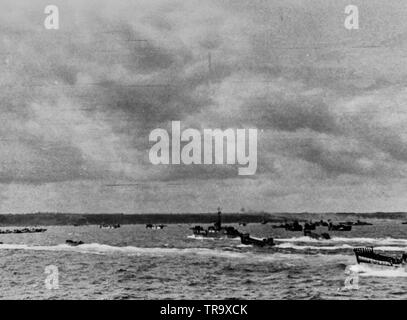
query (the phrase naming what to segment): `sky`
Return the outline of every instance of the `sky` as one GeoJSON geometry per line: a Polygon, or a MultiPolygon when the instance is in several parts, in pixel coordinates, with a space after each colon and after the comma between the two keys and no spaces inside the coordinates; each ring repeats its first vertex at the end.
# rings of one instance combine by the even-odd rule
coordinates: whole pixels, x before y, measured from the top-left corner
{"type": "Polygon", "coordinates": [[[0,213],[51,212],[122,213],[213,212],[220,206],[225,212],[248,211],[289,212],[334,212],[407,211],[407,191],[407,8],[402,1],[356,0],[249,0],[96,0],[44,1],[0,0],[0,213]],[[170,128],[172,121],[181,121],[182,128],[258,128],[258,169],[254,176],[238,176],[236,165],[151,165],[148,156],[150,148],[149,133],[156,128],[170,128]],[[46,30],[44,9],[49,3],[59,7],[60,30],[46,30]],[[349,3],[359,7],[359,30],[347,30],[344,26],[345,8],[349,3]]]}

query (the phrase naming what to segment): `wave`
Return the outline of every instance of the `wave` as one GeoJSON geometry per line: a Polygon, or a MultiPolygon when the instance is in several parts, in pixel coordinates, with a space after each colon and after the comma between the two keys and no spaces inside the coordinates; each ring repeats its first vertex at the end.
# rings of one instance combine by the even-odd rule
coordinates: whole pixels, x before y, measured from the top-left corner
{"type": "Polygon", "coordinates": [[[240,237],[232,238],[228,238],[227,236],[221,237],[206,237],[198,235],[188,235],[187,238],[190,239],[200,240],[219,241],[225,240],[236,241],[240,241],[240,237]]]}
{"type": "Polygon", "coordinates": [[[367,277],[407,277],[407,269],[406,269],[402,267],[395,268],[375,266],[366,265],[362,265],[356,264],[357,265],[352,265],[347,268],[351,272],[356,273],[360,276],[367,277]]]}
{"type": "Polygon", "coordinates": [[[333,250],[331,251],[338,250],[353,249],[353,246],[345,244],[344,244],[340,246],[316,246],[302,245],[298,245],[291,243],[280,243],[282,244],[278,244],[274,247],[284,249],[307,250],[333,250]]]}
{"type": "Polygon", "coordinates": [[[378,238],[356,237],[352,238],[340,237],[334,237],[329,240],[320,240],[311,238],[306,236],[301,237],[285,238],[275,239],[276,241],[287,242],[294,242],[327,243],[327,244],[332,243],[363,243],[377,245],[403,245],[407,246],[407,239],[401,239],[386,237],[388,238],[378,238]]]}
{"type": "Polygon", "coordinates": [[[136,256],[156,256],[160,257],[167,256],[185,255],[194,256],[206,256],[233,259],[243,259],[255,262],[269,262],[279,260],[279,259],[284,261],[288,259],[298,258],[303,259],[302,255],[276,253],[277,252],[258,253],[227,250],[204,248],[176,248],[154,247],[139,247],[131,246],[121,247],[95,243],[85,244],[75,247],[64,244],[62,244],[51,246],[31,246],[23,244],[0,244],[0,250],[20,250],[43,251],[66,252],[74,252],[86,254],[122,254],[136,256]]]}
{"type": "Polygon", "coordinates": [[[208,240],[213,241],[217,239],[211,237],[207,237],[195,235],[188,235],[187,237],[188,239],[201,240],[208,240]]]}
{"type": "MultiPolygon", "coordinates": [[[[241,259],[252,263],[261,262],[277,262],[281,261],[285,263],[289,260],[319,259],[323,256],[328,257],[321,252],[326,251],[337,251],[352,250],[353,246],[346,244],[338,246],[303,246],[290,243],[277,244],[274,248],[283,249],[292,249],[298,251],[311,250],[316,251],[314,255],[309,255],[305,256],[301,253],[289,252],[280,252],[275,250],[259,252],[253,251],[242,251],[242,249],[250,249],[250,246],[239,245],[228,249],[204,248],[179,248],[157,247],[142,247],[128,246],[122,247],[96,243],[86,244],[74,247],[64,244],[45,246],[34,246],[23,244],[0,244],[0,250],[16,250],[37,251],[70,252],[85,254],[113,255],[117,254],[132,256],[154,256],[152,257],[177,256],[199,256],[229,259],[241,259]]],[[[399,252],[406,250],[407,248],[395,247],[378,247],[374,250],[383,251],[392,251],[399,252]]],[[[351,255],[338,252],[333,254],[340,256],[342,260],[350,257],[351,255]]]]}
{"type": "MultiPolygon", "coordinates": [[[[335,245],[329,246],[319,246],[301,245],[297,245],[292,243],[286,242],[287,243],[283,243],[276,245],[276,248],[286,249],[303,250],[324,250],[328,251],[345,250],[350,250],[354,248],[355,246],[347,244],[344,244],[336,246],[335,245]]],[[[374,247],[375,250],[380,251],[388,251],[403,252],[407,250],[407,247],[385,246],[380,246],[378,247],[374,247]]]]}

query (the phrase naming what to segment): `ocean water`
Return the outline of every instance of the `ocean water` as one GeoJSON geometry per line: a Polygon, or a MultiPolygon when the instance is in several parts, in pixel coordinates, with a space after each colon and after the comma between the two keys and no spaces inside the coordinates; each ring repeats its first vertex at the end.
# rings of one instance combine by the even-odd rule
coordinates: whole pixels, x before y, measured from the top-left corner
{"type": "MultiPolygon", "coordinates": [[[[357,246],[374,246],[377,251],[399,254],[407,250],[407,225],[403,225],[398,221],[375,220],[373,226],[355,226],[351,232],[330,232],[332,239],[319,241],[305,237],[299,232],[290,232],[280,229],[272,229],[271,225],[250,224],[245,227],[231,224],[240,230],[262,237],[274,237],[277,244],[274,248],[259,248],[242,245],[239,239],[205,239],[192,236],[191,225],[168,225],[164,230],[148,230],[142,225],[126,225],[114,230],[100,229],[96,226],[79,226],[49,227],[47,232],[39,234],[0,234],[0,292],[0,299],[307,299],[407,299],[407,270],[357,265],[352,249],[357,246]],[[55,266],[58,270],[58,288],[50,289],[46,287],[46,266],[55,266]],[[65,246],[66,239],[81,240],[86,244],[77,247],[65,246]],[[356,279],[356,285],[344,285],[349,278],[356,279]]],[[[326,228],[321,228],[317,232],[326,232],[326,228]]]]}

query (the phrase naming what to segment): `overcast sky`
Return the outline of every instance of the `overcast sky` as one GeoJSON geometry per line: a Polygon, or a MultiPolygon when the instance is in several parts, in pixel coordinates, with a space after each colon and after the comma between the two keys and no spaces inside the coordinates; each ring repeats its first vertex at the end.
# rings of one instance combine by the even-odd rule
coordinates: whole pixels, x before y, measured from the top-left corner
{"type": "Polygon", "coordinates": [[[45,18],[44,9],[51,1],[30,1],[0,0],[0,109],[0,212],[62,211],[67,212],[213,212],[220,205],[224,211],[248,210],[283,211],[407,211],[407,7],[403,1],[355,0],[350,3],[359,6],[360,30],[345,30],[345,8],[350,2],[338,0],[204,0],[54,1],[60,12],[60,30],[45,30],[43,23],[45,18]],[[172,120],[179,120],[184,128],[258,128],[258,169],[255,176],[238,176],[236,166],[153,166],[148,159],[149,144],[148,135],[154,128],[169,128],[172,120]],[[208,53],[212,60],[208,68],[208,53]]]}

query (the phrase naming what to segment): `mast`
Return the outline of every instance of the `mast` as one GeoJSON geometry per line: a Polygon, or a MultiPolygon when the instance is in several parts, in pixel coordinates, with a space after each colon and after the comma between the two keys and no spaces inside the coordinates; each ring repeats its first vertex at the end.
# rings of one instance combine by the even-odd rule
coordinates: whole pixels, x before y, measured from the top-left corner
{"type": "Polygon", "coordinates": [[[218,208],[218,216],[216,224],[216,228],[219,229],[221,229],[221,210],[219,206],[218,208]]]}

